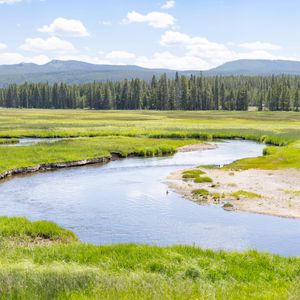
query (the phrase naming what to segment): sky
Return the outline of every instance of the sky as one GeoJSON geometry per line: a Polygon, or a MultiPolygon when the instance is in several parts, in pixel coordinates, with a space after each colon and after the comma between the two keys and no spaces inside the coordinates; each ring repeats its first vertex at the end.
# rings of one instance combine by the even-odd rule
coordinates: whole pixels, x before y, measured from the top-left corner
{"type": "Polygon", "coordinates": [[[212,68],[229,61],[240,59],[277,59],[300,60],[300,37],[299,32],[300,0],[105,0],[0,0],[0,64],[33,63],[44,64],[54,59],[65,60],[78,60],[97,64],[136,65],[149,68],[165,68],[181,70],[204,70],[212,68]]]}

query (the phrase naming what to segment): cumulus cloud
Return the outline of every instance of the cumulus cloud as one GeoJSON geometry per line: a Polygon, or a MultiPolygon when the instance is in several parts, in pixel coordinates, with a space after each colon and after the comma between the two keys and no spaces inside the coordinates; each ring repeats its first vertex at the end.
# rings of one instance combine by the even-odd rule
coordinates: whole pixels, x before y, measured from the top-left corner
{"type": "Polygon", "coordinates": [[[0,4],[13,4],[23,1],[21,0],[0,0],[0,4]]]}
{"type": "Polygon", "coordinates": [[[25,56],[19,53],[0,53],[0,64],[10,65],[10,64],[29,63],[44,64],[50,61],[50,59],[46,56],[42,55],[30,57],[25,56]]]}
{"type": "Polygon", "coordinates": [[[281,49],[281,46],[275,44],[262,42],[258,41],[256,42],[249,42],[240,44],[239,46],[246,49],[255,50],[277,50],[281,49]]]}
{"type": "Polygon", "coordinates": [[[162,52],[158,52],[154,53],[151,57],[140,56],[136,58],[135,63],[137,65],[148,68],[163,68],[179,70],[201,70],[209,68],[209,64],[205,61],[199,58],[192,56],[188,54],[184,55],[175,55],[168,51],[164,51],[162,52]]]}
{"type": "Polygon", "coordinates": [[[90,35],[87,30],[83,24],[80,20],[69,19],[61,18],[62,17],[55,19],[50,25],[46,25],[38,29],[39,32],[52,34],[53,35],[63,36],[82,37],[88,36],[90,35]]]}
{"type": "Polygon", "coordinates": [[[171,15],[167,13],[157,12],[151,12],[147,14],[144,15],[134,11],[128,13],[126,18],[122,22],[126,24],[131,23],[146,23],[150,26],[154,28],[167,28],[174,25],[175,21],[175,18],[171,15]]]}
{"type": "Polygon", "coordinates": [[[199,58],[206,62],[207,68],[209,68],[217,66],[228,61],[243,59],[286,59],[288,58],[276,55],[271,51],[282,49],[279,45],[261,42],[245,43],[238,45],[246,50],[238,50],[233,48],[234,44],[232,43],[228,43],[224,44],[211,41],[204,37],[194,36],[190,36],[184,33],[173,31],[167,31],[161,36],[160,43],[163,46],[176,49],[181,48],[186,53],[183,55],[192,58],[196,63],[199,58]]]}
{"type": "Polygon", "coordinates": [[[175,1],[171,0],[169,1],[168,1],[161,6],[162,7],[160,8],[165,10],[173,8],[175,5],[175,1]]]}
{"type": "Polygon", "coordinates": [[[223,44],[210,41],[204,37],[192,37],[186,34],[174,31],[166,31],[162,36],[160,42],[161,45],[171,47],[171,46],[182,47],[186,51],[186,55],[197,58],[206,59],[208,65],[212,66],[230,60],[234,57],[234,52],[230,50],[227,46],[223,44]]]}
{"type": "Polygon", "coordinates": [[[30,51],[50,51],[65,52],[74,51],[75,49],[72,43],[69,42],[56,37],[51,37],[47,39],[35,38],[27,38],[24,43],[19,47],[23,50],[30,51]]]}

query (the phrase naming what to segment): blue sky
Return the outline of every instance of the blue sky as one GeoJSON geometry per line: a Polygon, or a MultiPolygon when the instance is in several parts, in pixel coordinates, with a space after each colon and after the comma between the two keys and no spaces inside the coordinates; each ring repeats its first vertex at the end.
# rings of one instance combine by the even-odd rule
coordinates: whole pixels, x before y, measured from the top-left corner
{"type": "Polygon", "coordinates": [[[245,58],[256,59],[287,59],[300,60],[299,20],[300,0],[188,0],[122,0],[4,0],[0,0],[0,64],[11,64],[23,62],[45,63],[53,59],[72,59],[101,64],[135,64],[151,68],[194,69],[207,69],[232,60],[245,58]]]}

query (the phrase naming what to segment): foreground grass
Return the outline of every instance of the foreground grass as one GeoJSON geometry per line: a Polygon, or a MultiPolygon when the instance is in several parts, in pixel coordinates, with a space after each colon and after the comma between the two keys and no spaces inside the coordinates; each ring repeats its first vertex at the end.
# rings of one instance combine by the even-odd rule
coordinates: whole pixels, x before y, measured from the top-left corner
{"type": "Polygon", "coordinates": [[[298,299],[300,295],[300,258],[285,258],[269,254],[262,254],[255,251],[249,251],[240,253],[234,252],[214,251],[185,246],[167,247],[163,248],[154,246],[132,245],[97,246],[79,243],[73,234],[49,222],[44,222],[42,227],[39,222],[32,223],[22,218],[0,218],[0,227],[4,226],[5,230],[0,233],[1,242],[0,247],[0,299],[164,299],[298,299]],[[38,243],[11,243],[13,237],[26,240],[39,237],[38,243]],[[46,244],[43,240],[52,242],[46,244]]]}

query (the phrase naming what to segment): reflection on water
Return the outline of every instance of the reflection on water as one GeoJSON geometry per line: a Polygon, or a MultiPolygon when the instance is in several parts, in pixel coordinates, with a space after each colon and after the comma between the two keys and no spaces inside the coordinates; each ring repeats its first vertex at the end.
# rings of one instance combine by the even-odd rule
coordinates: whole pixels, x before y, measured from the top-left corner
{"type": "Polygon", "coordinates": [[[199,165],[216,164],[225,164],[244,157],[253,157],[261,155],[264,146],[253,142],[239,141],[231,141],[223,143],[218,143],[218,148],[214,150],[178,153],[171,157],[139,159],[133,158],[112,162],[104,166],[93,166],[42,173],[24,177],[18,177],[0,184],[0,215],[21,215],[34,219],[45,219],[53,221],[74,231],[83,241],[101,244],[121,243],[126,242],[164,245],[187,244],[218,249],[222,248],[239,250],[251,248],[269,251],[285,255],[300,255],[300,221],[241,212],[227,212],[218,207],[201,205],[186,200],[172,192],[166,194],[167,187],[164,183],[166,177],[173,171],[199,165]]]}

